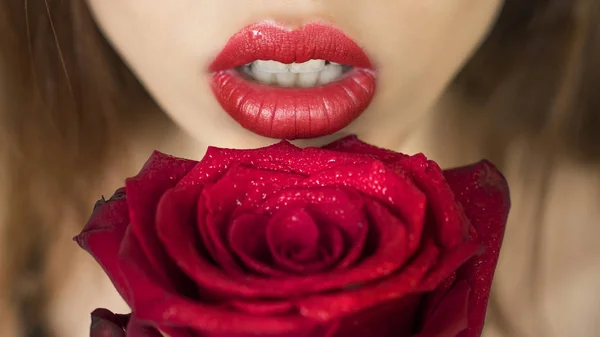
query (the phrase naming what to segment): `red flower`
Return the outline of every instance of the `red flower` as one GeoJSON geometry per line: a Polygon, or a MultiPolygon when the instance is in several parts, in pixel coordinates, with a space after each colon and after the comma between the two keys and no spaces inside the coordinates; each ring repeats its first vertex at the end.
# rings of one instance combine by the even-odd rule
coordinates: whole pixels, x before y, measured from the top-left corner
{"type": "Polygon", "coordinates": [[[176,158],[155,152],[136,177],[127,180],[125,189],[118,190],[110,200],[98,202],[90,220],[76,241],[96,258],[132,309],[130,321],[110,319],[102,320],[127,331],[128,336],[151,336],[159,331],[169,336],[235,337],[256,336],[301,337],[475,337],[481,334],[489,290],[500,247],[509,206],[507,185],[500,173],[487,161],[445,172],[422,155],[410,156],[376,148],[349,137],[322,148],[300,149],[286,142],[256,150],[234,150],[210,148],[201,162],[176,158]]]}

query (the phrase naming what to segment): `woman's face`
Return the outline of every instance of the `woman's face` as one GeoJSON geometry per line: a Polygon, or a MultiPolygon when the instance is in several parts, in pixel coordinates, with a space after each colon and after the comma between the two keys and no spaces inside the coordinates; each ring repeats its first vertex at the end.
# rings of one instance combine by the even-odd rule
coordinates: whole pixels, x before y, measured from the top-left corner
{"type": "Polygon", "coordinates": [[[320,143],[330,138],[353,133],[367,141],[381,146],[394,147],[432,106],[456,73],[475,50],[490,28],[501,5],[502,0],[256,0],[187,0],[165,1],[129,0],[87,0],[102,31],[168,115],[185,130],[203,144],[239,148],[260,146],[274,142],[274,138],[315,138],[304,143],[320,143]],[[237,40],[227,44],[234,35],[237,40]]]}

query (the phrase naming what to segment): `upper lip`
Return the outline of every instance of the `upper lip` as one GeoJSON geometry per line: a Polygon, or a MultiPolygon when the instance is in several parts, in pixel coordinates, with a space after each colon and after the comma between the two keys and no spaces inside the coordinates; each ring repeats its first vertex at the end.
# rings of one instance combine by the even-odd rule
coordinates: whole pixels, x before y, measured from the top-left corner
{"type": "Polygon", "coordinates": [[[293,31],[278,25],[267,23],[257,23],[244,28],[232,36],[223,49],[210,66],[209,70],[213,72],[235,68],[259,60],[272,60],[287,64],[305,62],[312,59],[320,59],[360,68],[372,68],[371,62],[365,52],[350,38],[344,32],[329,25],[320,23],[311,23],[293,31]]]}

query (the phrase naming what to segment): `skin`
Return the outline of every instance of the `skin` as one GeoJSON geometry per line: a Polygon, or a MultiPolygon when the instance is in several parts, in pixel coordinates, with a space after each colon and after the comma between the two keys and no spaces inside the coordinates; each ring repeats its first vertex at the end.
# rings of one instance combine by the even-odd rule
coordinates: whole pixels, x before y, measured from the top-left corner
{"type": "Polygon", "coordinates": [[[501,7],[502,0],[405,1],[391,0],[295,0],[279,1],[257,0],[231,0],[209,1],[184,0],[150,3],[146,0],[87,0],[101,30],[132,69],[166,113],[201,147],[208,145],[239,148],[264,146],[275,142],[244,129],[225,113],[210,90],[208,67],[232,35],[246,25],[264,20],[274,20],[292,29],[314,20],[328,22],[343,30],[363,48],[372,60],[378,73],[378,88],[372,103],[362,116],[336,134],[318,139],[297,141],[298,145],[317,145],[343,135],[356,134],[364,140],[379,146],[396,149],[431,109],[453,77],[485,37],[501,7]]]}

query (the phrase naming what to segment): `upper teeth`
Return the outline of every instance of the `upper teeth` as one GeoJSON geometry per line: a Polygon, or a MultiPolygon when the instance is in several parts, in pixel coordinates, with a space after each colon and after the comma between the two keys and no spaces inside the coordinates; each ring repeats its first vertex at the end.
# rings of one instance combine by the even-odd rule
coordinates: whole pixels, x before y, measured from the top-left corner
{"type": "Polygon", "coordinates": [[[259,60],[255,61],[249,65],[248,73],[257,81],[264,84],[277,85],[288,87],[298,86],[303,87],[311,87],[326,84],[336,80],[343,74],[343,66],[337,63],[330,62],[326,64],[325,60],[314,59],[301,63],[286,64],[271,60],[259,60]]]}
{"type": "Polygon", "coordinates": [[[252,63],[252,67],[265,72],[274,73],[280,73],[289,71],[290,65],[275,61],[271,60],[259,60],[252,63]]]}

